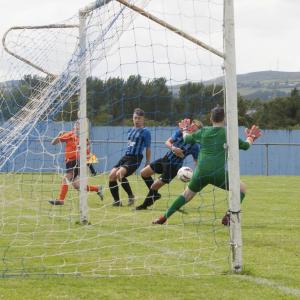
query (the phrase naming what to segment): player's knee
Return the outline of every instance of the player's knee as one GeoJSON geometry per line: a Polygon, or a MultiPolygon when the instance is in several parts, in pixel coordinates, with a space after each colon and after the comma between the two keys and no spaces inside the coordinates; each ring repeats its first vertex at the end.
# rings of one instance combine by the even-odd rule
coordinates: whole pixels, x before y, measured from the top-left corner
{"type": "Polygon", "coordinates": [[[122,181],[123,175],[122,177],[122,172],[119,172],[119,170],[116,174],[116,178],[120,181],[122,181]]]}
{"type": "Polygon", "coordinates": [[[111,171],[109,175],[109,181],[116,181],[117,178],[116,173],[117,172],[111,171]]]}
{"type": "Polygon", "coordinates": [[[116,176],[119,181],[122,181],[122,178],[126,177],[127,171],[125,168],[123,168],[119,169],[116,173],[116,176]]]}
{"type": "Polygon", "coordinates": [[[245,195],[246,192],[246,188],[247,190],[246,185],[246,184],[242,182],[240,184],[240,192],[244,193],[245,195]]]}
{"type": "Polygon", "coordinates": [[[140,173],[141,176],[144,177],[148,177],[148,169],[147,171],[148,167],[148,166],[144,168],[143,168],[140,173]]]}
{"type": "Polygon", "coordinates": [[[73,174],[72,173],[69,173],[65,174],[65,175],[63,179],[63,182],[67,183],[65,184],[70,184],[72,182],[73,178],[73,174]]]}
{"type": "Polygon", "coordinates": [[[185,199],[186,202],[188,202],[194,197],[196,193],[192,191],[187,187],[183,193],[184,194],[182,194],[185,199]]]}
{"type": "Polygon", "coordinates": [[[153,172],[150,166],[147,166],[143,168],[140,173],[142,177],[148,177],[154,174],[153,173],[153,172]]]}

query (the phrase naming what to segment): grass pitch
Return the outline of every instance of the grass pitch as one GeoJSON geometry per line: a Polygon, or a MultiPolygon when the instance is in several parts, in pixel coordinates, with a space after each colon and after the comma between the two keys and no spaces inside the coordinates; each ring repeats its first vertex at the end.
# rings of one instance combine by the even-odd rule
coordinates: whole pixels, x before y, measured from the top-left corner
{"type": "MultiPolygon", "coordinates": [[[[174,182],[168,187],[162,189],[162,199],[156,202],[151,210],[136,212],[129,207],[124,206],[120,208],[111,207],[111,198],[109,192],[105,192],[105,199],[102,203],[94,193],[89,196],[89,219],[92,224],[87,226],[75,225],[78,218],[78,194],[70,189],[66,204],[62,207],[51,207],[46,201],[56,196],[59,185],[59,177],[49,174],[38,175],[32,174],[1,174],[1,216],[0,267],[2,278],[0,282],[0,299],[194,299],[295,299],[300,297],[300,213],[298,177],[244,177],[243,181],[247,184],[248,190],[243,206],[243,249],[244,271],[242,275],[228,274],[230,257],[228,230],[219,223],[226,209],[226,196],[224,192],[207,187],[202,194],[188,204],[183,213],[177,213],[170,220],[167,226],[151,226],[151,221],[160,215],[175,197],[185,187],[179,182],[174,182]]],[[[143,181],[135,181],[136,177],[131,177],[132,185],[139,204],[146,192],[143,181]]],[[[103,175],[98,178],[92,178],[92,184],[107,180],[103,175]]]]}

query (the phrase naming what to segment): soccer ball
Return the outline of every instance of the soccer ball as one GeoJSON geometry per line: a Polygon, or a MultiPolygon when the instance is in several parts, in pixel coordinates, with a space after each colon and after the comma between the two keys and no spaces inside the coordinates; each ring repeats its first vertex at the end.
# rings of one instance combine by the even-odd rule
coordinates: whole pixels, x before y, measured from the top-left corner
{"type": "Polygon", "coordinates": [[[178,170],[177,175],[178,179],[179,179],[183,182],[189,182],[191,179],[193,175],[193,170],[189,167],[182,167],[178,170]]]}

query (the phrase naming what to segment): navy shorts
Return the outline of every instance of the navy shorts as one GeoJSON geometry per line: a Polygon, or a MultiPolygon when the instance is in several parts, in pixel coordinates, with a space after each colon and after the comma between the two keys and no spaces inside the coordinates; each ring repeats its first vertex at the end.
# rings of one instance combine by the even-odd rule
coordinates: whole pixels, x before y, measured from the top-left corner
{"type": "Polygon", "coordinates": [[[118,168],[123,167],[127,169],[127,172],[126,177],[129,176],[135,172],[139,167],[143,158],[143,156],[141,155],[136,156],[124,155],[119,161],[114,167],[114,168],[118,168]]]}
{"type": "Polygon", "coordinates": [[[161,174],[160,179],[165,183],[170,183],[175,176],[176,176],[178,171],[181,166],[182,165],[172,164],[167,157],[164,157],[154,161],[150,164],[151,169],[156,173],[161,174]]]}

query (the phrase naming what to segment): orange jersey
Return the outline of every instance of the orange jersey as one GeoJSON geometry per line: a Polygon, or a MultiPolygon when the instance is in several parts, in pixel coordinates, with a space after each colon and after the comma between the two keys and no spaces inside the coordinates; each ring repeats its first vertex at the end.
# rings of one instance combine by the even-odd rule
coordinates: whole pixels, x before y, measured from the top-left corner
{"type": "Polygon", "coordinates": [[[66,143],[65,150],[65,160],[67,161],[74,160],[78,158],[79,158],[78,148],[77,147],[79,142],[79,138],[75,135],[73,131],[71,131],[65,133],[58,137],[60,142],[64,142],[66,143]]]}

